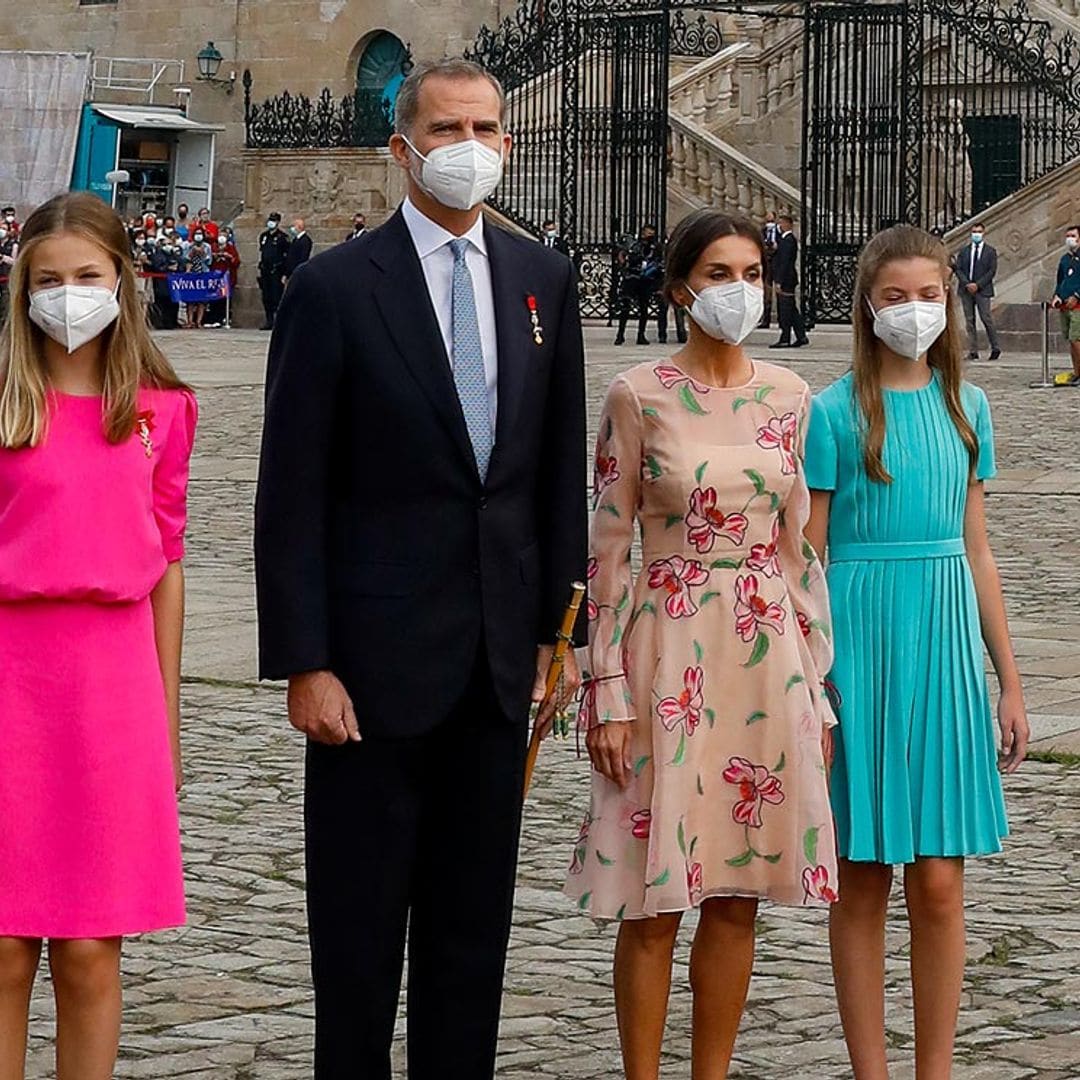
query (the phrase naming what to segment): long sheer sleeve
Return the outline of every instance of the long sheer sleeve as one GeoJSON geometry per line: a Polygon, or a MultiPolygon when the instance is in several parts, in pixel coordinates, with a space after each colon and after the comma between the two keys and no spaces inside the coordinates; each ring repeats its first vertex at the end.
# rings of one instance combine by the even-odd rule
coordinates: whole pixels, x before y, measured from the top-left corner
{"type": "Polygon", "coordinates": [[[583,724],[589,728],[611,721],[628,721],[636,718],[627,682],[622,646],[633,611],[633,584],[630,558],[640,491],[642,420],[640,403],[628,382],[621,375],[611,384],[601,416],[594,469],[594,503],[590,537],[588,618],[589,622],[585,691],[582,713],[583,724]]]}
{"type": "Polygon", "coordinates": [[[811,511],[806,469],[807,428],[810,421],[810,392],[806,389],[800,402],[798,414],[797,468],[794,483],[782,509],[778,553],[796,618],[816,678],[811,688],[819,718],[824,726],[833,726],[838,722],[823,687],[833,662],[832,628],[828,594],[824,571],[816,553],[803,534],[811,511]]]}

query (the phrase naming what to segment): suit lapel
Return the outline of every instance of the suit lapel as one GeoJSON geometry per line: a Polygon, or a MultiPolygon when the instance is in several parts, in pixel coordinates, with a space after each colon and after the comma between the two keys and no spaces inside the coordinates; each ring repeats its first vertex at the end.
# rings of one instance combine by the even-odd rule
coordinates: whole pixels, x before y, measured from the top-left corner
{"type": "Polygon", "coordinates": [[[376,234],[379,241],[370,255],[372,262],[383,272],[374,290],[374,298],[388,332],[410,372],[432,404],[472,471],[476,472],[475,459],[439,325],[430,297],[422,267],[400,209],[376,234]]]}
{"type": "Polygon", "coordinates": [[[528,265],[513,257],[508,238],[499,228],[485,223],[485,237],[491,273],[496,323],[498,356],[498,403],[495,442],[496,457],[501,460],[515,425],[525,386],[531,352],[536,347],[532,335],[528,298],[534,290],[529,288],[528,265]]]}

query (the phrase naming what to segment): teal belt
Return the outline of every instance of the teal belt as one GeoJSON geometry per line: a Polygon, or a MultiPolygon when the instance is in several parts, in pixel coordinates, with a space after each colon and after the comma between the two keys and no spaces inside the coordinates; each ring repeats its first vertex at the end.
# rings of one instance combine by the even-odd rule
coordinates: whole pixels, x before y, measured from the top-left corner
{"type": "Polygon", "coordinates": [[[853,542],[830,545],[828,552],[830,562],[910,560],[948,558],[966,554],[965,542],[962,538],[934,541],[892,542],[853,542]]]}

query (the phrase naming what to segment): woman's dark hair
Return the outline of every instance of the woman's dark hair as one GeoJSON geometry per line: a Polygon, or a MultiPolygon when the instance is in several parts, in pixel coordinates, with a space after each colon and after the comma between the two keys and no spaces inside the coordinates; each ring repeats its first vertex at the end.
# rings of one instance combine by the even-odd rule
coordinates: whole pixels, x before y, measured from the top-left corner
{"type": "Polygon", "coordinates": [[[727,236],[741,236],[754,244],[764,260],[764,252],[761,234],[755,224],[745,217],[725,213],[714,209],[704,208],[693,212],[681,221],[674,229],[666,251],[663,296],[670,302],[674,302],[672,294],[674,289],[685,282],[705,250],[718,239],[727,236]]]}

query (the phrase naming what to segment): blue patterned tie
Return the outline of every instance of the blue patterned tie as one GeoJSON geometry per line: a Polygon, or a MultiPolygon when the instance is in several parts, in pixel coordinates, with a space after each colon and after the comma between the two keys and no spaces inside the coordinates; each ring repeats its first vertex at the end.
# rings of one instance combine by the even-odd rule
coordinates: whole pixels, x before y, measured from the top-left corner
{"type": "Polygon", "coordinates": [[[481,480],[486,479],[493,441],[486,375],[472,278],[465,258],[469,240],[459,238],[449,242],[454,255],[452,287],[452,355],[454,380],[468,430],[481,480]]]}

